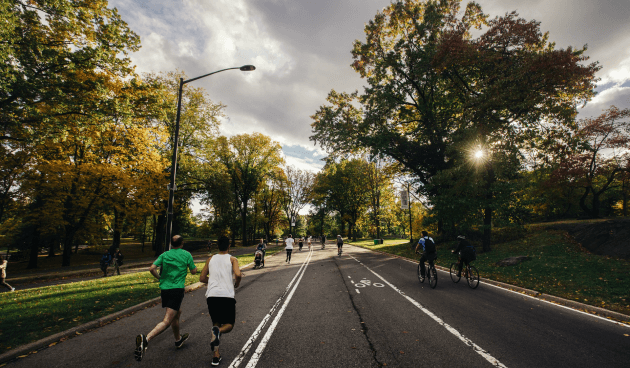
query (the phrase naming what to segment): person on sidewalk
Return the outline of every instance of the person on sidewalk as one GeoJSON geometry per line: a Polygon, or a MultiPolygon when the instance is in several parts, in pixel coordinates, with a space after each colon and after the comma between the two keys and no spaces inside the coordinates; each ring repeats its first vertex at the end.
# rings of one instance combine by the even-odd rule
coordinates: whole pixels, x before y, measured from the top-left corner
{"type": "Polygon", "coordinates": [[[103,277],[107,277],[107,270],[112,260],[112,257],[109,251],[106,251],[102,256],[100,260],[100,267],[103,272],[103,277]]]}
{"type": "Polygon", "coordinates": [[[0,277],[0,285],[1,285],[5,287],[11,291],[15,291],[15,288],[10,285],[5,281],[6,279],[6,270],[8,263],[9,262],[3,258],[5,257],[0,256],[0,272],[1,270],[0,277]]]}
{"type": "Polygon", "coordinates": [[[293,249],[294,239],[293,239],[291,234],[289,234],[287,239],[285,241],[285,248],[287,255],[285,262],[288,262],[290,265],[292,251],[293,249]]]}
{"type": "Polygon", "coordinates": [[[115,273],[118,275],[120,275],[120,266],[124,265],[123,264],[123,259],[124,257],[119,248],[116,248],[116,250],[114,254],[114,258],[113,260],[115,269],[115,273]]]}
{"type": "Polygon", "coordinates": [[[158,258],[151,266],[149,270],[152,275],[158,280],[161,291],[162,308],[166,308],[165,317],[148,335],[139,334],[136,338],[135,360],[141,361],[146,351],[149,341],[163,332],[170,326],[174,335],[176,348],[180,348],[189,336],[188,332],[180,336],[179,321],[181,314],[181,304],[183,300],[185,291],[185,280],[189,269],[192,275],[197,274],[197,269],[192,256],[188,251],[182,249],[184,241],[183,237],[179,235],[172,236],[172,249],[161,254],[158,258]],[[161,275],[157,270],[158,265],[162,267],[161,275]]]}
{"type": "Polygon", "coordinates": [[[301,253],[301,251],[303,247],[304,240],[301,236],[299,239],[298,245],[299,243],[299,250],[301,253]]]}
{"type": "Polygon", "coordinates": [[[309,251],[311,250],[312,244],[312,236],[309,236],[307,240],[307,243],[309,251]]]}
{"type": "Polygon", "coordinates": [[[222,236],[219,240],[219,252],[208,259],[200,275],[200,282],[208,284],[206,294],[208,310],[212,323],[210,347],[213,352],[212,365],[218,366],[222,358],[218,348],[223,334],[228,333],[233,329],[235,322],[235,293],[234,289],[239,287],[242,278],[242,274],[240,270],[238,260],[229,254],[229,238],[222,236]]]}

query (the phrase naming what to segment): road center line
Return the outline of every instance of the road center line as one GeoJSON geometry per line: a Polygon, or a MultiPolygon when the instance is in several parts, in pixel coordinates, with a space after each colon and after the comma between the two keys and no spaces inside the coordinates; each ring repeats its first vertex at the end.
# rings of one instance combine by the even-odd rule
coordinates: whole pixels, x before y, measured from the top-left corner
{"type": "Polygon", "coordinates": [[[351,255],[348,255],[367,269],[401,295],[443,327],[462,341],[467,345],[472,347],[475,352],[476,352],[493,365],[499,367],[508,368],[491,355],[462,334],[461,333],[438,317],[415,300],[407,295],[384,278],[357,259],[351,255]]]}
{"type": "Polygon", "coordinates": [[[307,258],[302,264],[298,271],[288,285],[283,293],[278,299],[272,307],[269,312],[264,318],[247,341],[233,362],[230,364],[229,368],[237,368],[248,353],[254,342],[258,337],[277,308],[288,293],[296,280],[304,272],[302,272],[309,260],[312,253],[312,249],[307,257],[307,258]]]}
{"type": "Polygon", "coordinates": [[[262,339],[247,365],[246,368],[254,368],[259,360],[278,323],[287,307],[303,276],[304,275],[309,262],[312,257],[312,249],[303,265],[304,266],[302,271],[291,291],[285,300],[281,308],[265,334],[262,339]]]}

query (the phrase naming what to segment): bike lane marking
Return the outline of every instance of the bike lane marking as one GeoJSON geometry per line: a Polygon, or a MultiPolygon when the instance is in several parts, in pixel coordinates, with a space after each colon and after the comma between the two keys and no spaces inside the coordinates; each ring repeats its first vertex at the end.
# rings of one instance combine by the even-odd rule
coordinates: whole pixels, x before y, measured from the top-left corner
{"type": "MultiPolygon", "coordinates": [[[[529,298],[538,302],[543,302],[552,306],[559,307],[591,317],[599,319],[611,323],[628,328],[630,328],[630,324],[628,323],[610,319],[594,314],[589,313],[572,307],[556,303],[534,296],[521,292],[509,289],[505,287],[479,280],[479,284],[483,284],[485,286],[490,286],[500,290],[515,294],[519,296],[525,297],[529,298]]],[[[419,263],[413,260],[401,257],[396,257],[389,255],[392,259],[397,258],[416,265],[419,263]]],[[[450,271],[448,270],[438,269],[436,266],[436,270],[450,276],[450,271]]]]}
{"type": "Polygon", "coordinates": [[[498,367],[507,368],[506,366],[468,338],[427,309],[414,299],[408,296],[403,292],[380,275],[364,264],[352,255],[348,255],[353,259],[367,269],[395,291],[405,298],[423,312],[467,345],[473,348],[473,350],[493,365],[498,367]]]}
{"type": "MultiPolygon", "coordinates": [[[[312,251],[310,251],[308,256],[303,265],[303,270],[301,267],[301,274],[298,270],[299,277],[284,302],[281,308],[265,334],[262,338],[258,346],[252,355],[246,367],[247,368],[254,368],[257,364],[278,323],[285,311],[301,280],[312,257],[312,251]]],[[[252,342],[256,339],[252,335],[252,342]]],[[[234,364],[234,368],[238,366],[234,364]]]]}
{"type": "MultiPolygon", "coordinates": [[[[230,368],[237,368],[241,363],[266,325],[277,308],[289,292],[289,295],[278,315],[269,329],[275,329],[277,322],[282,314],[299,283],[304,273],[312,255],[312,250],[310,250],[307,257],[291,281],[286,288],[284,292],[278,299],[267,314],[263,319],[247,341],[239,353],[229,367],[230,368]],[[297,283],[293,285],[296,280],[297,278],[297,283]]],[[[251,359],[247,366],[248,368],[251,363],[251,359]]],[[[265,336],[266,337],[268,333],[270,337],[269,330],[265,336]]]]}

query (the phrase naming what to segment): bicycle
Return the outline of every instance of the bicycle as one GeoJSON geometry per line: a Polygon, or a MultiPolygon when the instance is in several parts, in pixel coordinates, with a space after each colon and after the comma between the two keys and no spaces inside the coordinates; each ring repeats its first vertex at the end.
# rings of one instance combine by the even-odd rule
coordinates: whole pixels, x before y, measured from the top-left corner
{"type": "MultiPolygon", "coordinates": [[[[469,264],[462,268],[463,275],[467,280],[468,286],[473,289],[477,288],[480,280],[478,271],[476,267],[469,264]]],[[[451,278],[454,283],[458,283],[462,277],[457,275],[459,271],[459,263],[462,262],[461,257],[457,262],[453,262],[450,267],[450,274],[451,278]]]]}
{"type": "Polygon", "coordinates": [[[427,277],[429,279],[429,283],[430,287],[434,289],[436,287],[437,283],[437,271],[436,271],[434,263],[435,259],[434,260],[428,261],[428,266],[424,268],[426,269],[426,274],[424,275],[422,274],[421,267],[421,263],[418,264],[417,272],[420,283],[424,283],[424,281],[427,277]]]}

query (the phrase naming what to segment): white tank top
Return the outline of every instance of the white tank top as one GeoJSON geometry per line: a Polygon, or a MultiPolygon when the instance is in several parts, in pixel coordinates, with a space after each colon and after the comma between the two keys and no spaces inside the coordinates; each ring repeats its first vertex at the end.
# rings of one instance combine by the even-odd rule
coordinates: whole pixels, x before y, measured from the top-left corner
{"type": "Polygon", "coordinates": [[[227,254],[216,254],[210,259],[209,266],[209,278],[206,295],[206,298],[211,297],[221,297],[234,298],[235,294],[234,289],[232,265],[231,260],[230,262],[231,255],[227,254]]]}

